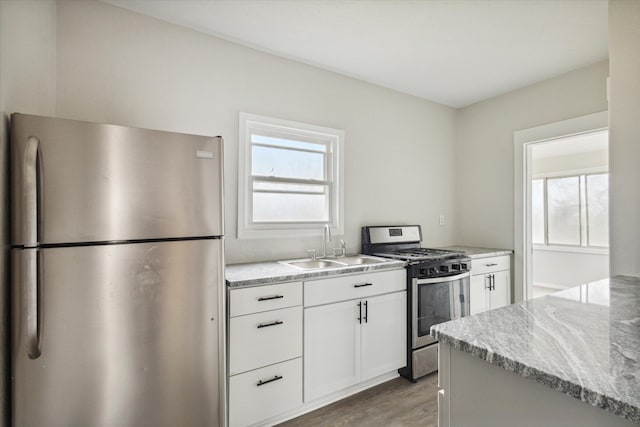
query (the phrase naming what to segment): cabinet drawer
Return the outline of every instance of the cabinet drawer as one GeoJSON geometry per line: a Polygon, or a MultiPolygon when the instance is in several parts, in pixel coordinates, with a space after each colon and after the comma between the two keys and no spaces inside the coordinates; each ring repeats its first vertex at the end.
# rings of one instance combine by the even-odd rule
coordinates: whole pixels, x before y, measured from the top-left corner
{"type": "Polygon", "coordinates": [[[399,270],[385,271],[332,278],[305,282],[304,285],[304,303],[305,307],[312,306],[365,297],[402,290],[406,290],[406,269],[399,270]]]}
{"type": "Polygon", "coordinates": [[[229,381],[229,426],[248,426],[272,417],[292,410],[302,405],[302,358],[292,360],[231,377],[229,381]]]}
{"type": "Polygon", "coordinates": [[[506,270],[510,269],[510,255],[505,255],[503,256],[492,257],[486,258],[476,259],[472,259],[472,263],[471,274],[474,275],[481,274],[498,271],[506,270]]]}
{"type": "Polygon", "coordinates": [[[297,357],[302,356],[302,306],[231,318],[229,322],[229,370],[231,376],[243,372],[297,357]]]}
{"type": "Polygon", "coordinates": [[[249,288],[235,289],[231,289],[229,295],[230,300],[229,313],[230,317],[295,306],[302,304],[302,282],[292,282],[272,285],[268,285],[249,288]]]}

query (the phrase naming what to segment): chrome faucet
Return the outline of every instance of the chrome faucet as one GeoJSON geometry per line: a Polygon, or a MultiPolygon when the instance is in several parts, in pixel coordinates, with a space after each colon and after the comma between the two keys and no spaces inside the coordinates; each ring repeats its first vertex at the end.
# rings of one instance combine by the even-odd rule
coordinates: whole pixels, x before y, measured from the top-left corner
{"type": "Polygon", "coordinates": [[[324,258],[327,257],[327,243],[332,241],[330,228],[328,224],[325,224],[323,228],[323,253],[322,257],[324,258]]]}

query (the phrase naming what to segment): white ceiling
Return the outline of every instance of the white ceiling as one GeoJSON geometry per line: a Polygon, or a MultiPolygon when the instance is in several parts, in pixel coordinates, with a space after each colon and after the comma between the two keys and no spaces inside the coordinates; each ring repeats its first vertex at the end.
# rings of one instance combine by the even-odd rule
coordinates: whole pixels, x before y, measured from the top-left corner
{"type": "Polygon", "coordinates": [[[102,0],[112,4],[184,26],[266,52],[308,64],[453,107],[458,108],[606,59],[608,55],[608,0],[162,0],[102,0]]]}

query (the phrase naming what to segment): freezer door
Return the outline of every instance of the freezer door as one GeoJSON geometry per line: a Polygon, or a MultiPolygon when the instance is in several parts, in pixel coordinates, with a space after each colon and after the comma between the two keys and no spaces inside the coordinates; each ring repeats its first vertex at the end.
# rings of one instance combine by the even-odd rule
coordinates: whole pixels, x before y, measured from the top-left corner
{"type": "Polygon", "coordinates": [[[222,164],[223,156],[221,138],[197,136],[19,114],[12,114],[11,128],[13,245],[32,247],[38,244],[113,241],[201,236],[223,235],[223,208],[222,204],[223,178],[222,164]]]}
{"type": "Polygon", "coordinates": [[[224,359],[222,310],[223,293],[222,240],[200,240],[41,249],[13,249],[13,304],[12,365],[13,425],[62,427],[75,426],[117,427],[162,426],[219,426],[219,410],[224,394],[224,376],[220,377],[224,359]],[[36,287],[30,286],[27,272],[37,254],[39,271],[36,287]],[[34,287],[37,291],[36,305],[30,303],[34,287]]]}

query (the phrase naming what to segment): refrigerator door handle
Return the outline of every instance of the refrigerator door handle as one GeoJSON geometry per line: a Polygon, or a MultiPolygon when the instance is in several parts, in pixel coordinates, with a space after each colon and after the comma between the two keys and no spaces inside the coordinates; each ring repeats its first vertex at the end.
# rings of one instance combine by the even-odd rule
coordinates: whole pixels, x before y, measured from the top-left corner
{"type": "Polygon", "coordinates": [[[26,144],[24,152],[23,164],[22,197],[23,211],[24,215],[23,220],[24,243],[25,247],[35,247],[38,243],[38,172],[38,154],[40,142],[38,138],[30,136],[26,144]]]}
{"type": "Polygon", "coordinates": [[[30,359],[36,359],[41,356],[40,343],[40,331],[39,294],[38,251],[34,250],[23,250],[22,264],[23,290],[25,298],[25,302],[26,350],[27,354],[30,359]]]}

